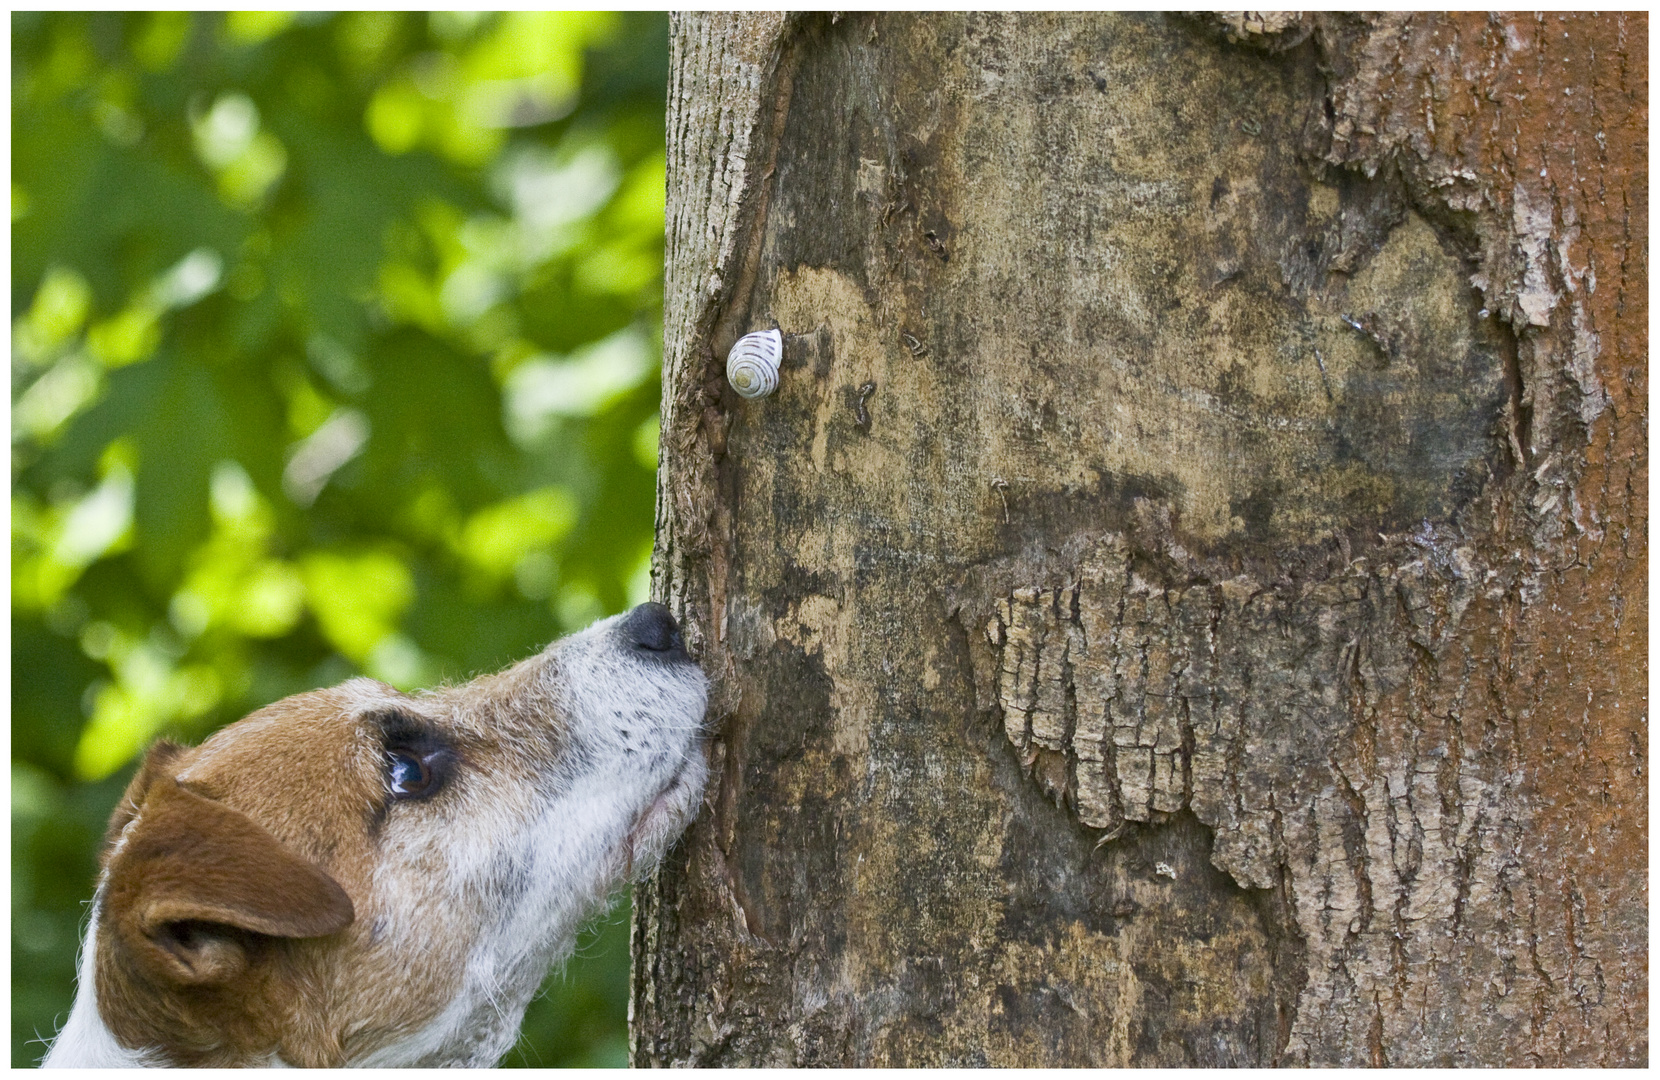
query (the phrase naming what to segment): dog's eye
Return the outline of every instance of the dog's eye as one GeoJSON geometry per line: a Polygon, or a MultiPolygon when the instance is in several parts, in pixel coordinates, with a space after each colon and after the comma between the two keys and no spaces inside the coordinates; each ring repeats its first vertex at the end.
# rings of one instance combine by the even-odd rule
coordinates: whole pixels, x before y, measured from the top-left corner
{"type": "Polygon", "coordinates": [[[417,756],[400,752],[388,752],[388,783],[392,796],[403,798],[417,798],[429,793],[433,786],[434,773],[428,762],[417,756]]]}

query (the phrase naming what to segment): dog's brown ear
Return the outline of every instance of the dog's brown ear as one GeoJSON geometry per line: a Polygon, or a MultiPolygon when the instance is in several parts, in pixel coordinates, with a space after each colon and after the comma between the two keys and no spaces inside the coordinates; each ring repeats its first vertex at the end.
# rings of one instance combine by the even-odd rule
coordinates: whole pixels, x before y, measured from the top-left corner
{"type": "Polygon", "coordinates": [[[176,982],[199,985],[221,983],[235,977],[251,963],[250,950],[261,946],[257,936],[308,939],[342,931],[354,918],[351,899],[327,872],[284,847],[271,833],[239,811],[180,787],[171,777],[156,776],[142,794],[138,821],[110,856],[103,906],[112,928],[151,974],[176,982]]]}
{"type": "Polygon", "coordinates": [[[157,778],[167,774],[186,748],[168,739],[158,739],[150,747],[139,769],[130,782],[112,815],[105,831],[100,861],[102,865],[107,865],[110,853],[125,827],[135,818],[148,790],[157,778]]]}

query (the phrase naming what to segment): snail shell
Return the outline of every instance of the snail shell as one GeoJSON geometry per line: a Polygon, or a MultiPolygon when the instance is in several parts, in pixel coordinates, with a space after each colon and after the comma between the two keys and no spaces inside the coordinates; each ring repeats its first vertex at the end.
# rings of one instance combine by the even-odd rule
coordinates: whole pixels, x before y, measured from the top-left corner
{"type": "Polygon", "coordinates": [[[776,390],[783,347],[782,334],[778,329],[746,334],[734,344],[728,355],[726,369],[728,381],[740,396],[751,399],[764,397],[776,390]]]}

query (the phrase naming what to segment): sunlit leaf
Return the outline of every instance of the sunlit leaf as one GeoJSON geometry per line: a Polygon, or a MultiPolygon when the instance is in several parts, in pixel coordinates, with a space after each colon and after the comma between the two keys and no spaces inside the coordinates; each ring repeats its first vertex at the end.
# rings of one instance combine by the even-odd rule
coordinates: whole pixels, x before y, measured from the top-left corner
{"type": "Polygon", "coordinates": [[[27,336],[18,346],[28,360],[41,360],[49,351],[65,343],[80,330],[88,315],[92,297],[90,288],[85,278],[71,268],[59,266],[51,269],[42,281],[20,331],[27,336]]]}
{"type": "Polygon", "coordinates": [[[275,519],[268,501],[257,490],[243,468],[230,460],[214,464],[210,487],[210,507],[213,520],[213,535],[191,555],[189,573],[169,604],[169,623],[187,639],[196,638],[211,628],[220,627],[251,638],[275,638],[291,632],[301,617],[306,599],[305,584],[297,569],[287,561],[268,557],[275,519]]]}
{"type": "Polygon", "coordinates": [[[523,444],[532,444],[544,437],[551,429],[554,417],[593,415],[611,401],[636,386],[653,371],[655,357],[650,343],[637,328],[628,328],[574,354],[568,359],[545,358],[527,361],[514,369],[505,386],[508,429],[523,444]]]}
{"type": "Polygon", "coordinates": [[[193,15],[184,11],[162,11],[152,13],[145,19],[142,28],[132,42],[132,53],[142,66],[153,72],[164,71],[174,63],[190,39],[194,26],[193,15]]]}
{"type": "Polygon", "coordinates": [[[641,230],[647,237],[660,238],[664,226],[666,199],[666,155],[654,154],[633,169],[611,207],[610,216],[620,228],[641,230]]]}
{"type": "Polygon", "coordinates": [[[202,247],[192,251],[157,279],[151,290],[151,301],[162,308],[184,307],[194,303],[217,288],[222,278],[224,262],[221,256],[211,248],[202,247]]]}
{"type": "Polygon", "coordinates": [[[114,683],[106,683],[94,691],[92,712],[75,751],[75,772],[85,780],[100,780],[132,759],[145,744],[173,724],[199,716],[217,705],[224,688],[214,668],[203,664],[179,664],[163,638],[153,635],[140,640],[110,627],[104,644],[96,648],[108,658],[115,675],[114,683]]]}
{"type": "Polygon", "coordinates": [[[335,411],[319,426],[296,446],[284,471],[284,488],[296,503],[309,506],[333,474],[362,451],[370,436],[369,421],[359,410],[344,408],[335,411]]]}
{"type": "Polygon", "coordinates": [[[372,98],[365,116],[365,123],[370,134],[381,149],[390,154],[403,154],[414,148],[420,138],[426,110],[426,102],[412,80],[398,80],[381,87],[372,98]]]}
{"type": "Polygon", "coordinates": [[[225,16],[225,28],[228,38],[240,44],[256,44],[274,36],[290,25],[295,17],[290,11],[230,11],[225,16]]]}
{"type": "Polygon", "coordinates": [[[409,637],[397,633],[383,635],[368,653],[363,662],[365,669],[370,675],[399,689],[410,690],[433,681],[437,674],[433,662],[409,637]]]}
{"type": "Polygon", "coordinates": [[[158,323],[160,311],[146,300],[127,307],[109,319],[93,325],[87,332],[87,345],[91,354],[108,368],[117,368],[149,358],[160,344],[162,333],[158,323]]]}
{"type": "Polygon", "coordinates": [[[656,280],[661,271],[660,256],[654,251],[641,249],[631,244],[621,243],[600,247],[583,257],[576,267],[573,282],[580,291],[586,293],[611,293],[628,296],[656,280]]]}
{"type": "Polygon", "coordinates": [[[660,416],[654,415],[636,428],[632,442],[632,448],[636,459],[642,467],[655,472],[658,466],[660,429],[660,416]]]}
{"type": "Polygon", "coordinates": [[[465,557],[476,567],[497,577],[507,577],[528,556],[554,544],[568,533],[576,521],[578,506],[570,492],[560,487],[548,487],[482,509],[469,518],[461,533],[460,546],[465,557]]]}
{"type": "Polygon", "coordinates": [[[67,566],[85,566],[108,551],[131,528],[133,509],[133,477],[125,467],[112,468],[101,484],[69,510],[52,553],[54,559],[67,566]]]}
{"type": "Polygon", "coordinates": [[[239,155],[227,163],[219,172],[220,192],[231,205],[246,208],[256,205],[286,170],[288,159],[287,151],[281,142],[267,132],[259,132],[239,155]]]}
{"type": "Polygon", "coordinates": [[[45,442],[68,420],[94,399],[102,384],[102,370],[79,354],[72,354],[63,358],[25,390],[13,408],[14,441],[24,436],[45,442]]]}
{"type": "Polygon", "coordinates": [[[326,638],[343,654],[362,663],[374,647],[395,630],[399,619],[415,598],[414,580],[405,562],[388,552],[371,550],[354,553],[323,551],[308,553],[300,559],[300,572],[306,591],[306,598],[326,638]]]}
{"type": "Polygon", "coordinates": [[[343,14],[337,21],[335,37],[345,60],[354,71],[361,72],[374,68],[394,44],[403,15],[397,12],[385,11],[356,11],[343,14]]]}
{"type": "Polygon", "coordinates": [[[260,119],[257,105],[244,93],[228,93],[220,96],[208,111],[193,123],[196,150],[206,164],[215,169],[223,169],[249,148],[259,131],[260,119]]]}

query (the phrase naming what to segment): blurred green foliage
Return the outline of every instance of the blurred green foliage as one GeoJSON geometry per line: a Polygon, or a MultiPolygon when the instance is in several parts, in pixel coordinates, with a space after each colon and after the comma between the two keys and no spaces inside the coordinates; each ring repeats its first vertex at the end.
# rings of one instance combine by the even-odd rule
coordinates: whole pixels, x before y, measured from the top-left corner
{"type": "MultiPolygon", "coordinates": [[[[13,1066],[33,1064],[70,1005],[74,958],[103,824],[144,746],[160,733],[195,739],[276,698],[364,672],[405,689],[494,669],[585,623],[645,598],[653,512],[663,222],[666,19],[641,13],[271,13],[14,14],[12,23],[13,601],[13,1066]]],[[[626,903],[584,940],[577,962],[548,980],[510,1064],[625,1064],[626,903]]]]}

